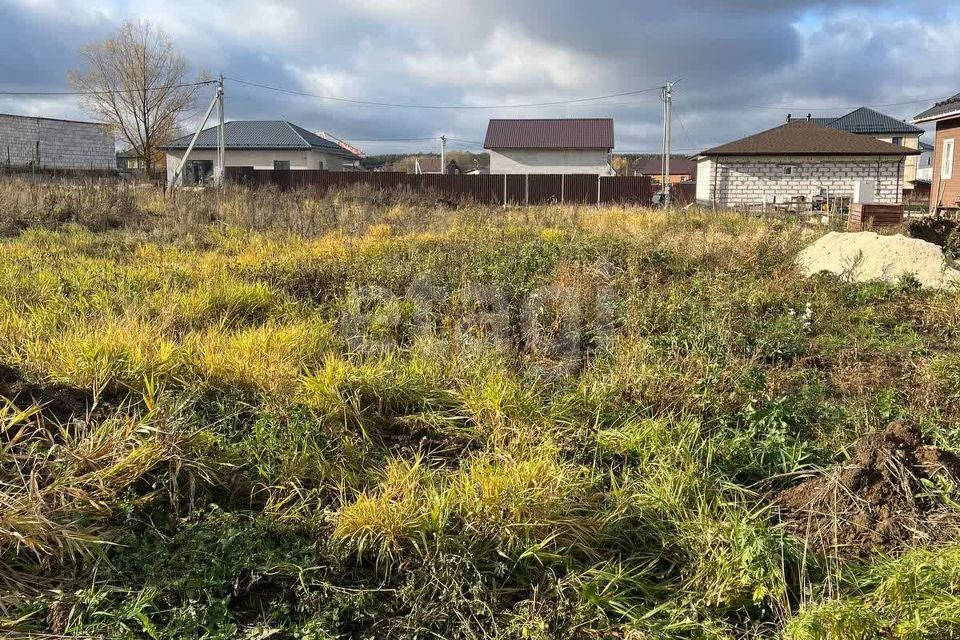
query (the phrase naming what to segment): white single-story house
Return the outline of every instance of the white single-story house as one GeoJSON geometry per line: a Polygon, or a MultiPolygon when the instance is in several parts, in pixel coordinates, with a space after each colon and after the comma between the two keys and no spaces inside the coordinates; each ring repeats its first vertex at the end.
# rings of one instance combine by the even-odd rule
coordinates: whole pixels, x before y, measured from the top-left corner
{"type": "Polygon", "coordinates": [[[709,149],[697,155],[696,199],[699,203],[725,207],[804,201],[809,202],[825,193],[832,197],[853,197],[856,183],[873,186],[872,200],[878,203],[901,203],[904,181],[905,157],[918,154],[918,150],[827,127],[807,119],[791,120],[789,116],[786,124],[736,141],[709,149]]]}
{"type": "MultiPolygon", "coordinates": [[[[231,121],[225,123],[225,167],[241,167],[257,169],[286,170],[321,169],[337,172],[353,168],[359,157],[341,145],[287,121],[273,120],[259,121],[231,121]]],[[[199,184],[209,179],[213,174],[218,148],[218,126],[213,126],[202,131],[191,153],[183,173],[182,184],[199,184]]],[[[168,182],[172,181],[174,173],[192,139],[192,134],[180,138],[160,148],[166,152],[168,182]]]]}
{"type": "Polygon", "coordinates": [[[574,119],[494,119],[489,121],[484,146],[490,153],[490,174],[581,174],[614,175],[611,163],[611,154],[614,147],[614,131],[613,120],[608,118],[574,119]]]}

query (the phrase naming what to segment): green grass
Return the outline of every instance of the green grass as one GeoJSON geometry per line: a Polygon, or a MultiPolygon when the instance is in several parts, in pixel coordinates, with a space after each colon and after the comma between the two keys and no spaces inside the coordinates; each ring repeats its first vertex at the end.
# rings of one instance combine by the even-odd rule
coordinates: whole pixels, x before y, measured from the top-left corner
{"type": "Polygon", "coordinates": [[[821,555],[784,531],[769,496],[803,474],[845,458],[859,437],[895,419],[914,421],[940,446],[960,452],[960,297],[904,285],[852,284],[828,277],[800,278],[793,256],[819,232],[796,225],[697,211],[656,212],[626,208],[439,209],[410,195],[351,192],[325,197],[230,191],[221,202],[205,194],[104,193],[2,186],[0,200],[0,361],[35,382],[73,386],[101,399],[99,409],[57,426],[0,398],[0,631],[120,638],[872,638],[944,638],[958,634],[959,546],[851,562],[821,555]]]}

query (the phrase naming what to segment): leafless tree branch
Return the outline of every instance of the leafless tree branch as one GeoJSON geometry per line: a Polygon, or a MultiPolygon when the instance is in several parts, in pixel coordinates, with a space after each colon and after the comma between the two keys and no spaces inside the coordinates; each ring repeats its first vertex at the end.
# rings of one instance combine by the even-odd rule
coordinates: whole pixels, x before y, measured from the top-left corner
{"type": "Polygon", "coordinates": [[[84,69],[71,71],[67,79],[76,91],[89,92],[81,98],[82,107],[94,118],[112,124],[116,133],[145,163],[147,169],[152,170],[161,156],[160,147],[176,138],[183,120],[193,108],[199,86],[189,86],[190,65],[184,56],[175,49],[171,40],[161,29],[148,22],[125,22],[117,32],[102,42],[88,44],[79,51],[84,69]]]}

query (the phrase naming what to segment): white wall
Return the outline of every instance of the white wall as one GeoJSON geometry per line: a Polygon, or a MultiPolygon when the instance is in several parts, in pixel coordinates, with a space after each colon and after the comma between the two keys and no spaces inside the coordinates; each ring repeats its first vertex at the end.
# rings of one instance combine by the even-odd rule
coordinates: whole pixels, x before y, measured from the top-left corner
{"type": "MultiPolygon", "coordinates": [[[[905,156],[904,179],[904,189],[911,190],[914,188],[913,182],[917,179],[918,156],[905,156]]],[[[921,134],[905,134],[901,136],[902,140],[901,145],[913,149],[919,149],[919,145],[921,134]]],[[[884,136],[876,136],[876,139],[893,144],[893,135],[886,135],[884,136]]]]}
{"type": "Polygon", "coordinates": [[[696,183],[696,200],[701,203],[709,203],[712,184],[714,161],[709,158],[703,158],[698,160],[697,166],[696,183]]]}
{"type": "Polygon", "coordinates": [[[530,149],[500,149],[490,151],[490,174],[588,174],[613,175],[609,165],[610,153],[605,150],[560,149],[541,150],[530,149]]]}
{"type": "MultiPolygon", "coordinates": [[[[290,169],[326,169],[332,171],[342,171],[345,159],[341,156],[314,151],[286,150],[226,150],[226,167],[252,167],[256,169],[274,169],[274,160],[283,161],[290,161],[290,169]]],[[[168,183],[172,178],[176,167],[183,155],[184,151],[168,151],[167,156],[167,173],[168,183]]],[[[190,155],[190,160],[207,160],[216,162],[217,150],[193,150],[190,155]]]]}
{"type": "MultiPolygon", "coordinates": [[[[804,196],[808,201],[822,189],[829,189],[831,196],[852,196],[854,180],[878,178],[878,159],[874,157],[731,157],[715,158],[710,161],[702,160],[698,163],[697,200],[708,204],[716,197],[716,204],[723,207],[762,203],[768,201],[785,202],[796,196],[804,196]],[[794,166],[794,176],[784,176],[781,168],[785,165],[794,166]],[[717,163],[716,169],[710,165],[717,163]]],[[[881,157],[879,165],[878,193],[875,200],[879,203],[900,203],[903,186],[903,163],[899,157],[881,157]]]]}

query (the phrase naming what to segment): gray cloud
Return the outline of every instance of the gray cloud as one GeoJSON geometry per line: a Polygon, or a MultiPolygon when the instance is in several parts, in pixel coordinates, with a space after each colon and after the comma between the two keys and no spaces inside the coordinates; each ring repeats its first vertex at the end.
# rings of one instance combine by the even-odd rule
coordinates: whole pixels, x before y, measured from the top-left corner
{"type": "MultiPolygon", "coordinates": [[[[103,0],[96,2],[37,0],[0,0],[0,87],[12,90],[53,90],[65,88],[65,71],[77,65],[76,50],[81,44],[104,36],[124,19],[149,19],[166,29],[199,70],[307,92],[389,102],[479,105],[537,102],[627,91],[682,77],[676,92],[676,146],[691,150],[736,138],[781,122],[787,111],[762,106],[821,109],[892,103],[960,92],[960,15],[952,5],[927,1],[795,2],[783,0],[727,0],[723,2],[673,1],[669,7],[627,0],[492,0],[451,3],[440,0],[267,1],[103,0]]],[[[354,139],[415,138],[445,134],[460,140],[481,141],[488,117],[614,116],[619,150],[659,149],[661,106],[655,93],[584,104],[541,108],[450,111],[377,108],[285,95],[227,83],[228,115],[232,118],[283,118],[354,139]]],[[[83,115],[70,99],[0,98],[0,110],[72,117],[83,115]]],[[[431,142],[360,142],[370,152],[432,149],[431,142]]],[[[928,106],[923,102],[881,108],[895,117],[908,117],[928,106]]]]}

